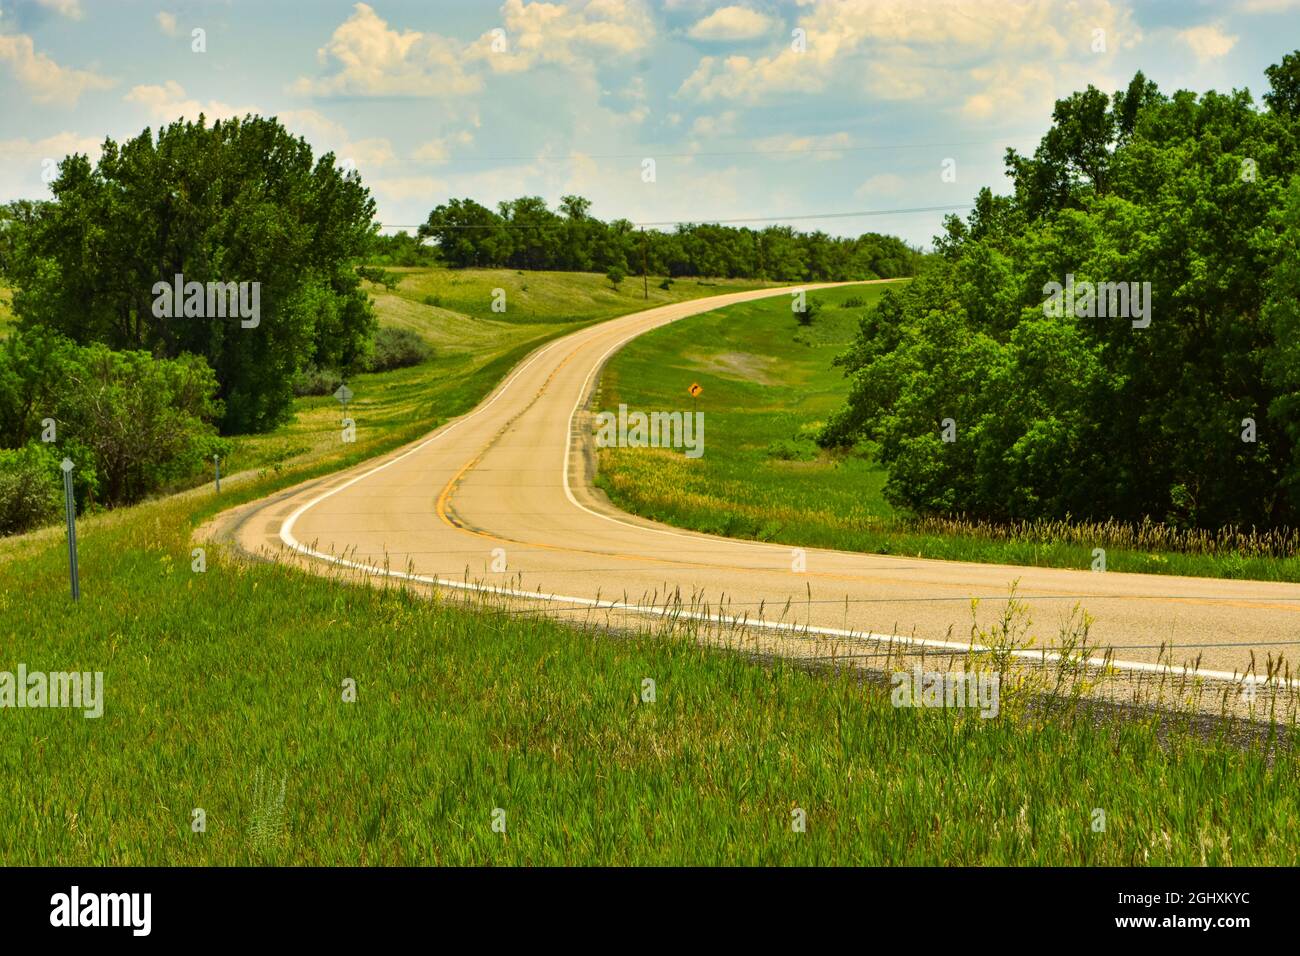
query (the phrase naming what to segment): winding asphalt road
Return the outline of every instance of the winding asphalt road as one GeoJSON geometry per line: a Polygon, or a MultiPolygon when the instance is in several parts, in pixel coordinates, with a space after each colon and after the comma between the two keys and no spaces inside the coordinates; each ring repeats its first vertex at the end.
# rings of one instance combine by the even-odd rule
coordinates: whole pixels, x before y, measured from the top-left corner
{"type": "MultiPolygon", "coordinates": [[[[1078,604],[1094,617],[1093,640],[1113,647],[1122,666],[1141,671],[1156,669],[1160,646],[1173,644],[1163,659],[1181,665],[1199,656],[1203,672],[1245,672],[1253,650],[1262,670],[1265,659],[1300,652],[1300,585],[977,564],[808,549],[805,571],[796,571],[792,547],[741,541],[672,529],[619,512],[592,488],[592,420],[587,405],[604,361],[628,340],[666,323],[735,303],[791,293],[789,288],[735,293],[655,308],[583,329],[534,351],[478,408],[404,449],[243,509],[234,536],[247,552],[292,548],[308,558],[461,589],[488,588],[545,599],[545,608],[563,615],[613,603],[660,614],[666,593],[751,622],[761,615],[769,631],[797,628],[817,639],[866,634],[901,635],[942,648],[970,643],[973,597],[982,623],[992,623],[1003,608],[1012,582],[1031,610],[1040,646],[1056,639],[1059,622],[1078,604]]],[[[706,431],[705,449],[727,436],[706,431]]]]}

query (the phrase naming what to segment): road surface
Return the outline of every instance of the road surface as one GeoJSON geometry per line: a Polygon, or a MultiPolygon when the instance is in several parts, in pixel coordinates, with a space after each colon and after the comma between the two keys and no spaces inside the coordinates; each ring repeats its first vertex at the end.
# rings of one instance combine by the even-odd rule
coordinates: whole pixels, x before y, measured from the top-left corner
{"type": "MultiPolygon", "coordinates": [[[[631,338],[667,323],[734,303],[790,293],[790,289],[765,289],[662,306],[583,329],[533,352],[480,406],[417,443],[348,471],[298,487],[240,511],[233,537],[249,553],[291,549],[308,558],[458,588],[494,588],[544,597],[536,606],[573,617],[614,602],[661,615],[665,594],[676,594],[697,612],[763,621],[766,632],[798,627],[810,640],[837,639],[848,634],[903,635],[936,649],[969,644],[973,598],[980,598],[979,620],[990,624],[1004,608],[1012,582],[1031,613],[1039,647],[1057,640],[1060,621],[1078,604],[1094,618],[1092,636],[1130,670],[1149,673],[1163,661],[1181,665],[1199,656],[1201,670],[1226,675],[1247,670],[1253,650],[1259,674],[1268,656],[1292,658],[1300,645],[1300,585],[980,564],[807,549],[803,571],[791,546],[740,541],[672,529],[619,512],[591,487],[593,424],[587,405],[604,361],[631,338]]],[[[705,445],[725,439],[706,430],[705,445]]]]}

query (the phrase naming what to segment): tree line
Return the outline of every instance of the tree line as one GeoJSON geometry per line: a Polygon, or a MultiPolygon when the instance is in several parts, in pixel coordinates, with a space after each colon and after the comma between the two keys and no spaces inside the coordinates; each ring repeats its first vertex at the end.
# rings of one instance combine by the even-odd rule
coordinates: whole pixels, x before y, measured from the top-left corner
{"type": "Polygon", "coordinates": [[[1300,52],[1265,71],[1271,85],[1260,106],[1247,91],[1165,94],[1139,72],[1126,88],[1109,96],[1091,86],[1056,103],[1050,128],[1032,155],[1006,152],[1007,196],[981,189],[969,218],[948,217],[933,266],[905,288],[889,290],[839,362],[852,383],[849,398],[820,435],[825,446],[860,446],[887,464],[889,500],[916,513],[993,519],[1060,518],[1138,522],[1147,517],[1186,527],[1300,525],[1300,52]],[[1057,292],[1068,281],[1080,288],[1108,283],[1150,283],[1149,322],[1110,312],[1086,292],[1065,309],[1057,292]]]}
{"type": "MultiPolygon", "coordinates": [[[[821,231],[804,233],[787,226],[770,226],[760,229],[713,224],[679,224],[671,231],[640,229],[624,218],[606,222],[591,215],[591,201],[581,196],[566,195],[553,211],[541,197],[523,197],[499,203],[495,211],[471,199],[453,199],[437,206],[419,228],[416,238],[433,241],[442,258],[452,267],[503,267],[528,270],[576,271],[641,275],[770,279],[778,281],[828,281],[909,276],[916,272],[923,255],[896,237],[867,232],[856,238],[832,237],[821,231]]],[[[394,252],[410,245],[410,239],[392,241],[394,252]]]]}

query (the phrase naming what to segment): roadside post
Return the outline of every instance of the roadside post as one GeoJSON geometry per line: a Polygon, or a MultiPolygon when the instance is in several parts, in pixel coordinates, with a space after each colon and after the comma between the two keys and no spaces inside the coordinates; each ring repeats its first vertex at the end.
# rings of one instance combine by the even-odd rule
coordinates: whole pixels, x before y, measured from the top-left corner
{"type": "Polygon", "coordinates": [[[65,457],[61,464],[65,495],[65,505],[71,589],[72,599],[78,602],[80,597],[75,522],[75,503],[71,473],[74,467],[73,463],[70,459],[65,457]]]}

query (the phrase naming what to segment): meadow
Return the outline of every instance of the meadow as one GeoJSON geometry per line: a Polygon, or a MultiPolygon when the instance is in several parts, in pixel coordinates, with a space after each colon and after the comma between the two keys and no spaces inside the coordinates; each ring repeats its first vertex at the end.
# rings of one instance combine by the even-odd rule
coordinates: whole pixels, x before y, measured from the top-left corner
{"type": "Polygon", "coordinates": [[[813,440],[828,416],[842,405],[850,385],[832,361],[851,343],[860,315],[878,301],[883,285],[818,291],[809,298],[822,304],[810,326],[799,325],[785,297],[738,305],[690,318],[639,337],[614,356],[602,374],[598,408],[689,409],[686,388],[694,381],[704,388],[697,405],[707,422],[705,455],[695,461],[662,449],[602,448],[597,483],[620,508],[657,520],[708,533],[829,549],[1015,565],[1089,568],[1094,548],[1106,548],[1109,570],[1300,582],[1300,531],[1281,533],[1229,528],[1215,532],[1174,530],[1156,521],[1138,526],[1060,520],[1008,525],[955,518],[918,518],[896,511],[881,493],[888,474],[865,447],[848,454],[824,451],[813,440]]]}
{"type": "MultiPolygon", "coordinates": [[[[379,301],[385,321],[406,321],[446,347],[446,363],[357,380],[358,444],[337,444],[333,399],[303,400],[295,440],[310,447],[213,490],[209,485],[79,521],[82,600],[70,602],[61,527],[0,541],[0,670],[103,671],[105,711],[97,720],[68,709],[0,710],[0,861],[3,865],[746,864],[1290,864],[1300,832],[1300,770],[1287,733],[1243,744],[1228,733],[1199,734],[1182,717],[1110,718],[1073,705],[1037,711],[1007,696],[993,720],[954,710],[895,709],[888,690],[854,670],[816,670],[701,646],[690,631],[614,634],[495,607],[467,607],[395,588],[360,586],[207,546],[204,570],[195,571],[193,531],[218,512],[395,446],[473,404],[537,338],[514,339],[484,315],[433,316],[420,288],[379,301]],[[484,338],[458,366],[450,351],[472,328],[484,338]],[[655,681],[654,701],[644,699],[645,679],[655,681]]],[[[600,288],[574,322],[521,323],[528,335],[549,336],[627,304],[599,302],[600,288]]],[[[247,462],[267,461],[265,446],[249,445],[247,462]]]]}

